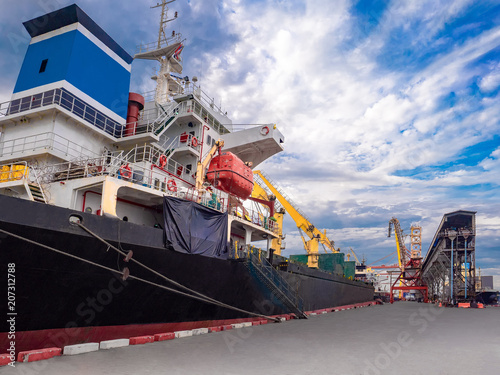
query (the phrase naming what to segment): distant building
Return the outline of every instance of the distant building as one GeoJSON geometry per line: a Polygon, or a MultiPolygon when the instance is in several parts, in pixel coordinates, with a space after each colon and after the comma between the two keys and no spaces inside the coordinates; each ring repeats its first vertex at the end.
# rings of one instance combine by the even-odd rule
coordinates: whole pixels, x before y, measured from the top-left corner
{"type": "Polygon", "coordinates": [[[481,285],[483,289],[492,289],[494,288],[493,277],[494,276],[481,276],[481,285]]]}

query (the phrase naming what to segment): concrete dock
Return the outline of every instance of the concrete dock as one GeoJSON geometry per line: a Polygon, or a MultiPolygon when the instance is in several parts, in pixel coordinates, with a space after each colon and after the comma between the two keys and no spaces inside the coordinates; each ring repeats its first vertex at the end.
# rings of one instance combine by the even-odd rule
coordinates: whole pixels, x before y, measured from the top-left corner
{"type": "Polygon", "coordinates": [[[61,356],[42,361],[29,363],[17,363],[15,368],[8,366],[0,367],[0,374],[46,375],[79,374],[201,374],[206,375],[267,374],[340,374],[344,375],[413,374],[500,374],[500,308],[470,309],[440,308],[433,305],[413,302],[398,302],[392,305],[388,304],[311,316],[308,320],[293,320],[275,324],[268,324],[165,341],[105,350],[72,356],[61,356]]]}

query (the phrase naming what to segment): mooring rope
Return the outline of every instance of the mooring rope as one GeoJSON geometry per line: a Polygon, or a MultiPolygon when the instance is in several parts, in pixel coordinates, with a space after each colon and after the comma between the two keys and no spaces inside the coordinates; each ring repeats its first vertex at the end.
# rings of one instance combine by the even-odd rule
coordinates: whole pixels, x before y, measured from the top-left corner
{"type": "MultiPolygon", "coordinates": [[[[201,297],[215,302],[222,303],[208,296],[206,296],[201,293],[191,289],[171,279],[138,261],[132,257],[130,260],[135,263],[147,270],[151,272],[169,282],[177,286],[195,294],[201,297]]],[[[100,241],[109,247],[106,251],[107,251],[111,248],[123,256],[127,256],[123,249],[119,249],[108,242],[98,235],[93,232],[89,229],[80,223],[76,224],[88,233],[93,236],[100,241]]]]}
{"type": "MultiPolygon", "coordinates": [[[[147,269],[160,276],[166,280],[176,285],[199,295],[199,296],[190,294],[156,283],[132,275],[128,275],[129,278],[143,282],[160,288],[186,297],[191,298],[207,303],[230,309],[250,315],[260,317],[277,322],[281,322],[280,319],[271,317],[264,315],[251,312],[232,306],[216,300],[188,288],[162,275],[139,262],[134,260],[137,264],[141,265],[147,269]]],[[[103,269],[119,274],[123,276],[124,272],[116,270],[111,268],[63,251],[57,249],[52,247],[29,239],[7,231],[0,229],[0,232],[18,239],[41,247],[59,254],[67,256],[103,269]]],[[[123,252],[99,237],[82,225],[78,224],[83,229],[97,238],[119,253],[126,256],[123,252]]]]}

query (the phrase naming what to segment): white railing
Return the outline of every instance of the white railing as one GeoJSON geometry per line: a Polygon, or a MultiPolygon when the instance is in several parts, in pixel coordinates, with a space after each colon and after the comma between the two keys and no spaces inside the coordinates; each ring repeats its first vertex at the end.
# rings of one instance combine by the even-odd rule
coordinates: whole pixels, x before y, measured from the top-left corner
{"type": "Polygon", "coordinates": [[[144,97],[145,102],[151,102],[155,100],[156,92],[156,90],[152,90],[148,91],[140,93],[140,95],[144,97]]]}
{"type": "Polygon", "coordinates": [[[162,107],[158,109],[155,108],[140,112],[138,121],[136,122],[125,124],[115,136],[118,138],[124,138],[128,136],[151,133],[158,135],[166,129],[173,121],[173,119],[168,125],[167,121],[176,116],[183,111],[182,108],[186,106],[186,103],[181,103],[179,104],[175,103],[167,108],[162,107]],[[129,130],[126,129],[130,126],[129,130]]]}
{"type": "Polygon", "coordinates": [[[70,159],[81,158],[97,157],[99,155],[87,149],[78,144],[56,134],[52,132],[47,132],[39,134],[15,139],[2,142],[0,142],[0,156],[13,155],[17,154],[21,155],[27,152],[45,150],[52,150],[57,151],[65,155],[70,159]]]}
{"type": "Polygon", "coordinates": [[[269,220],[269,217],[265,216],[261,213],[259,211],[245,208],[243,211],[241,207],[236,208],[238,209],[232,211],[231,214],[241,219],[245,220],[262,227],[275,233],[278,233],[279,228],[279,224],[273,220],[269,220]]]}
{"type": "Polygon", "coordinates": [[[0,104],[0,116],[7,116],[15,114],[19,114],[28,111],[52,105],[57,105],[88,122],[92,125],[100,129],[113,136],[120,133],[122,125],[106,116],[101,112],[92,107],[64,89],[58,88],[59,89],[50,90],[46,92],[14,100],[0,104]]]}
{"type": "Polygon", "coordinates": [[[33,110],[53,105],[59,106],[84,120],[114,137],[121,138],[128,136],[149,133],[158,133],[165,126],[165,122],[170,118],[178,115],[192,112],[198,115],[206,124],[211,126],[220,134],[225,134],[230,132],[201,105],[194,101],[189,104],[185,102],[166,108],[159,112],[155,110],[144,111],[140,113],[139,121],[123,125],[111,119],[64,89],[54,89],[46,92],[14,100],[0,104],[0,118],[33,110]]]}
{"type": "MultiPolygon", "coordinates": [[[[177,33],[173,36],[168,38],[164,38],[160,41],[160,45],[158,45],[158,41],[152,42],[145,44],[138,45],[136,48],[136,54],[143,53],[144,53],[157,50],[168,46],[174,43],[181,42],[182,38],[182,34],[181,33],[177,33]]],[[[180,56],[179,59],[177,60],[180,60],[180,56]]]]}
{"type": "Polygon", "coordinates": [[[8,113],[10,106],[11,101],[0,103],[0,118],[4,117],[8,115],[8,113]]]}
{"type": "Polygon", "coordinates": [[[175,161],[170,158],[169,150],[164,151],[154,146],[145,144],[141,146],[138,145],[124,156],[118,157],[119,153],[111,153],[110,156],[118,160],[118,164],[128,163],[131,164],[135,164],[145,162],[151,164],[151,170],[156,169],[163,170],[171,175],[183,180],[190,184],[194,184],[195,180],[193,176],[195,166],[191,166],[190,170],[184,165],[175,161]],[[164,154],[167,158],[166,164],[162,166],[159,158],[164,154]]]}
{"type": "MultiPolygon", "coordinates": [[[[132,164],[123,158],[118,158],[111,155],[105,155],[101,157],[42,166],[43,167],[32,167],[36,172],[40,182],[44,184],[55,182],[67,181],[74,179],[101,176],[110,176],[148,188],[159,191],[161,193],[195,201],[198,201],[198,195],[193,188],[173,187],[170,183],[171,178],[155,168],[142,166],[138,164],[132,164]]],[[[200,203],[223,212],[227,210],[226,200],[218,198],[213,202],[214,197],[203,196],[200,203]]],[[[133,159],[142,160],[141,149],[129,159],[133,159]]],[[[145,156],[153,158],[154,156],[153,150],[143,150],[145,156]]],[[[177,163],[163,169],[163,171],[171,169],[175,171],[179,164],[177,163]]],[[[10,173],[23,173],[18,170],[10,173]]]]}
{"type": "MultiPolygon", "coordinates": [[[[19,162],[0,165],[0,183],[24,179],[28,179],[30,169],[38,185],[98,176],[111,176],[158,191],[165,194],[197,202],[205,206],[221,212],[228,212],[228,199],[220,190],[213,188],[211,194],[202,194],[201,198],[195,188],[171,187],[170,182],[171,178],[151,167],[145,167],[138,164],[132,164],[133,160],[138,163],[147,159],[154,160],[158,155],[158,151],[148,145],[142,149],[138,149],[127,157],[116,157],[110,154],[88,159],[41,166],[40,167],[32,166],[28,168],[27,162],[19,162]]],[[[278,233],[278,224],[256,211],[248,209],[242,210],[232,208],[230,214],[262,227],[267,230],[278,233]]],[[[163,172],[172,170],[177,174],[179,164],[170,160],[171,164],[164,167],[163,172]]]]}
{"type": "Polygon", "coordinates": [[[220,113],[221,115],[226,116],[222,109],[215,104],[215,100],[202,90],[200,86],[195,84],[196,83],[189,83],[185,85],[184,90],[184,94],[192,94],[212,109],[220,113]]]}
{"type": "MultiPolygon", "coordinates": [[[[193,100],[192,103],[186,109],[187,113],[191,112],[196,114],[203,120],[205,124],[210,126],[220,134],[225,134],[229,133],[229,130],[210,114],[203,106],[193,100]]],[[[188,104],[183,102],[182,104],[188,104]]]]}

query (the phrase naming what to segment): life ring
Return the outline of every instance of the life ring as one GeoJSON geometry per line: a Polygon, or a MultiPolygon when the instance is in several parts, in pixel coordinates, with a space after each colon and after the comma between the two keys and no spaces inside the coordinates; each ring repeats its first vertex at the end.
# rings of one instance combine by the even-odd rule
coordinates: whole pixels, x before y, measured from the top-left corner
{"type": "Polygon", "coordinates": [[[167,188],[168,190],[173,192],[177,192],[177,188],[175,180],[172,179],[167,182],[167,188]]]}
{"type": "Polygon", "coordinates": [[[130,167],[127,163],[127,165],[122,165],[120,168],[120,174],[123,178],[128,179],[130,179],[132,176],[132,172],[130,167]]]}
{"type": "Polygon", "coordinates": [[[191,145],[192,143],[192,147],[196,147],[198,146],[198,142],[197,138],[193,137],[192,140],[191,145]]]}
{"type": "Polygon", "coordinates": [[[167,158],[165,154],[162,154],[159,159],[159,164],[161,168],[164,168],[167,163],[167,158]]]}
{"type": "Polygon", "coordinates": [[[267,126],[263,126],[265,127],[261,128],[260,133],[261,131],[261,134],[265,136],[269,134],[269,127],[267,126]]]}

